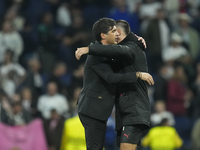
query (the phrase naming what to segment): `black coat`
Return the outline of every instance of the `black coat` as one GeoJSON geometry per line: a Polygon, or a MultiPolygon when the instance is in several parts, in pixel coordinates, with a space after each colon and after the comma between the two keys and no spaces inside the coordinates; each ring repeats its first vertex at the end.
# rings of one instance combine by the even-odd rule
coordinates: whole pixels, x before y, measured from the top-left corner
{"type": "MultiPolygon", "coordinates": [[[[149,126],[150,126],[150,104],[148,96],[147,86],[147,82],[137,78],[137,82],[133,84],[133,83],[122,84],[118,86],[117,85],[117,89],[119,97],[116,104],[117,110],[116,121],[117,119],[116,129],[118,130],[123,126],[125,125],[142,124],[149,126]]],[[[145,52],[143,50],[144,48],[141,42],[140,43],[136,37],[135,37],[133,33],[130,33],[123,41],[119,43],[121,45],[111,45],[103,46],[103,45],[98,47],[92,44],[89,48],[89,54],[94,55],[102,56],[111,58],[115,58],[117,59],[115,63],[118,65],[116,67],[118,72],[123,73],[137,72],[138,71],[144,72],[148,72],[148,68],[147,63],[145,52]],[[134,63],[130,65],[130,60],[131,58],[133,62],[134,63]]]]}
{"type": "Polygon", "coordinates": [[[50,128],[52,119],[51,121],[51,119],[47,120],[44,120],[43,125],[46,138],[48,146],[52,146],[56,148],[55,150],[60,150],[61,143],[62,137],[65,121],[66,119],[65,118],[61,116],[57,123],[56,127],[53,129],[51,130],[50,128]]]}
{"type": "MultiPolygon", "coordinates": [[[[128,83],[132,83],[136,82],[136,74],[134,73],[118,74],[113,73],[113,71],[111,67],[112,63],[112,60],[104,57],[100,57],[88,55],[84,68],[84,73],[83,88],[80,93],[79,97],[78,106],[78,112],[91,117],[101,120],[107,120],[110,115],[114,105],[115,101],[115,86],[111,84],[128,83]]],[[[101,43],[96,41],[94,45],[98,46],[102,45],[101,43]]]]}

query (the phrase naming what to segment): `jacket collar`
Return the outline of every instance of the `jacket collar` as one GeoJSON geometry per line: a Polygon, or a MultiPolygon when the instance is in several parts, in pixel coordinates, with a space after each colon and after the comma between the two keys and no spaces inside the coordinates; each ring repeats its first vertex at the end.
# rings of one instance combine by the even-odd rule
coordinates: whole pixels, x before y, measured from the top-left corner
{"type": "Polygon", "coordinates": [[[145,48],[141,41],[138,41],[138,39],[134,34],[133,32],[130,33],[118,44],[122,45],[126,44],[126,42],[132,41],[136,44],[143,50],[145,50],[145,48]]]}
{"type": "Polygon", "coordinates": [[[96,40],[95,43],[95,44],[102,45],[102,43],[101,42],[96,40]]]}

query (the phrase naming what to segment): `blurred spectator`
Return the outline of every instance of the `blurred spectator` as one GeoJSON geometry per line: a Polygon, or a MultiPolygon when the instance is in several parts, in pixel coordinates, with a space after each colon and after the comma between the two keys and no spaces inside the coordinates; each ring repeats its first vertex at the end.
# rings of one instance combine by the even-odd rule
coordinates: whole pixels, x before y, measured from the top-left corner
{"type": "Polygon", "coordinates": [[[3,91],[4,89],[4,91],[8,97],[12,97],[14,95],[17,88],[17,85],[16,85],[14,77],[16,73],[14,70],[10,70],[12,71],[8,72],[7,76],[5,76],[2,78],[1,85],[3,91]]]}
{"type": "Polygon", "coordinates": [[[20,32],[21,35],[24,42],[24,51],[23,51],[21,56],[20,57],[19,63],[20,63],[26,68],[28,67],[27,64],[28,59],[31,59],[34,55],[38,54],[37,53],[36,49],[37,50],[39,46],[38,40],[38,36],[33,27],[29,22],[25,22],[25,23],[21,31],[20,32]]]}
{"type": "Polygon", "coordinates": [[[161,100],[166,102],[167,98],[167,83],[168,81],[172,76],[174,72],[174,68],[171,66],[167,64],[161,64],[159,68],[158,69],[158,73],[156,78],[155,79],[155,83],[159,83],[160,84],[155,84],[154,87],[154,93],[153,95],[154,101],[161,100]]]}
{"type": "Polygon", "coordinates": [[[37,99],[42,93],[43,95],[44,86],[44,82],[45,82],[42,75],[41,70],[41,65],[40,61],[36,58],[35,58],[28,60],[28,72],[26,78],[24,82],[24,86],[30,88],[33,94],[34,98],[36,98],[37,99]]]}
{"type": "Polygon", "coordinates": [[[11,99],[11,105],[13,101],[14,102],[19,102],[20,101],[21,103],[21,97],[20,93],[17,93],[17,91],[11,99]]]}
{"type": "Polygon", "coordinates": [[[45,119],[49,119],[51,116],[51,110],[54,109],[56,110],[58,114],[62,115],[66,118],[68,117],[69,105],[67,100],[66,97],[58,93],[57,88],[58,88],[56,83],[54,82],[49,82],[47,85],[47,93],[43,95],[40,96],[38,100],[37,108],[41,113],[43,118],[45,119]]]}
{"type": "Polygon", "coordinates": [[[188,0],[179,0],[180,5],[179,9],[180,13],[187,13],[189,10],[189,5],[188,0]]]}
{"type": "Polygon", "coordinates": [[[108,17],[113,19],[116,20],[122,19],[127,21],[130,25],[131,31],[137,34],[139,34],[139,18],[137,14],[138,13],[133,12],[129,12],[127,8],[128,7],[127,5],[127,1],[125,0],[112,0],[113,7],[110,11],[108,15],[108,17]]]}
{"type": "Polygon", "coordinates": [[[22,105],[24,109],[30,112],[31,112],[32,97],[31,90],[28,88],[24,88],[22,91],[21,97],[22,99],[22,105]]]}
{"type": "Polygon", "coordinates": [[[33,117],[35,118],[38,117],[39,114],[38,113],[36,107],[37,109],[37,99],[35,98],[34,97],[32,93],[30,88],[25,87],[25,88],[22,89],[21,93],[22,105],[25,110],[29,112],[32,116],[33,117]]]}
{"type": "Polygon", "coordinates": [[[83,0],[69,0],[70,2],[70,4],[72,7],[81,8],[82,4],[83,5],[87,3],[83,0]]]}
{"type": "Polygon", "coordinates": [[[191,138],[192,144],[192,150],[199,150],[200,148],[200,141],[199,143],[200,139],[200,135],[199,137],[200,133],[200,119],[198,119],[195,123],[193,127],[191,136],[192,140],[191,138]]]}
{"type": "Polygon", "coordinates": [[[3,97],[3,93],[1,90],[0,95],[0,122],[7,122],[8,115],[7,112],[11,111],[11,106],[9,104],[8,100],[4,95],[3,97]]]}
{"type": "Polygon", "coordinates": [[[87,28],[86,23],[83,17],[81,14],[82,11],[76,8],[73,8],[72,13],[72,24],[69,28],[68,26],[66,33],[65,34],[66,39],[68,36],[68,40],[67,44],[72,47],[73,50],[75,51],[77,47],[84,46],[84,45],[88,45],[91,39],[90,35],[91,31],[87,28]]]}
{"type": "Polygon", "coordinates": [[[65,0],[43,0],[49,3],[47,4],[49,4],[51,9],[50,9],[52,13],[52,14],[56,14],[56,12],[61,2],[65,0]]]}
{"type": "Polygon", "coordinates": [[[56,51],[58,44],[58,40],[57,42],[56,36],[53,29],[54,27],[53,21],[53,17],[51,12],[47,12],[42,15],[42,17],[41,22],[38,27],[38,32],[40,45],[42,46],[40,50],[40,55],[41,61],[43,68],[42,68],[44,72],[50,73],[51,72],[55,62],[56,62],[56,51]]]}
{"type": "Polygon", "coordinates": [[[142,0],[136,0],[134,1],[130,0],[126,0],[127,5],[129,13],[130,12],[131,13],[136,12],[137,14],[140,8],[140,6],[142,2],[142,0]]]}
{"type": "Polygon", "coordinates": [[[19,64],[14,62],[13,61],[13,51],[9,50],[8,49],[5,53],[5,58],[4,62],[0,68],[1,82],[1,87],[6,93],[9,97],[12,97],[15,92],[21,83],[24,81],[26,73],[25,69],[19,64]]]}
{"type": "Polygon", "coordinates": [[[200,0],[187,0],[190,7],[189,11],[189,15],[190,14],[193,16],[195,16],[198,10],[198,8],[200,5],[200,0]]]}
{"type": "Polygon", "coordinates": [[[7,118],[7,114],[4,108],[3,109],[1,102],[0,104],[0,122],[6,122],[7,118]]]}
{"type": "Polygon", "coordinates": [[[179,1],[181,0],[163,0],[163,7],[170,22],[173,28],[173,29],[177,27],[178,25],[178,19],[179,13],[180,3],[179,1]]]}
{"type": "Polygon", "coordinates": [[[49,150],[60,150],[61,142],[62,135],[64,126],[65,119],[64,117],[59,115],[54,108],[53,110],[52,108],[51,113],[51,118],[47,120],[44,121],[44,129],[47,141],[49,148],[49,150]]]}
{"type": "Polygon", "coordinates": [[[187,108],[189,107],[191,99],[192,99],[192,93],[188,86],[187,87],[187,82],[188,80],[183,67],[179,65],[178,64],[175,68],[174,74],[171,80],[169,80],[167,90],[167,103],[166,101],[167,110],[172,112],[175,116],[186,116],[187,114],[187,108]]]}
{"type": "Polygon", "coordinates": [[[139,12],[139,16],[142,22],[141,25],[141,32],[144,34],[146,31],[147,26],[149,25],[149,21],[156,18],[157,14],[157,10],[161,8],[161,3],[156,1],[157,0],[144,0],[144,1],[141,5],[139,12]]]}
{"type": "MultiPolygon", "coordinates": [[[[5,3],[4,1],[0,1],[0,17],[3,18],[3,16],[6,10],[5,3]]],[[[0,18],[0,20],[1,20],[1,19],[0,18]]]]}
{"type": "Polygon", "coordinates": [[[73,82],[72,86],[78,86],[82,87],[83,86],[83,82],[84,70],[84,64],[80,64],[77,69],[76,68],[73,72],[72,84],[73,82]]]}
{"type": "Polygon", "coordinates": [[[19,10],[22,14],[28,5],[29,5],[30,1],[31,0],[4,0],[6,5],[7,9],[11,7],[17,7],[15,8],[19,9],[19,10]]]}
{"type": "Polygon", "coordinates": [[[194,62],[191,55],[189,54],[184,56],[183,56],[176,60],[176,61],[182,65],[184,69],[188,79],[188,82],[187,83],[189,87],[192,87],[192,83],[194,82],[195,76],[195,70],[193,66],[194,66],[194,62]]]}
{"type": "Polygon", "coordinates": [[[170,33],[170,27],[168,23],[165,19],[164,11],[162,9],[158,9],[156,19],[153,19],[149,24],[145,33],[145,34],[147,45],[148,50],[149,62],[151,65],[149,66],[151,70],[150,71],[156,72],[157,65],[161,62],[162,62],[162,60],[161,56],[164,49],[169,45],[170,33]]]}
{"type": "Polygon", "coordinates": [[[72,97],[70,101],[69,100],[70,110],[70,116],[73,117],[77,115],[77,103],[79,96],[80,90],[81,92],[82,87],[77,86],[77,87],[74,88],[73,91],[72,97]]]}
{"type": "Polygon", "coordinates": [[[12,23],[9,21],[4,21],[2,25],[2,30],[0,32],[0,63],[4,62],[3,61],[3,57],[6,50],[9,49],[13,51],[14,53],[13,59],[14,61],[18,61],[18,59],[21,54],[23,50],[23,42],[21,37],[19,33],[15,31],[15,30],[12,23]]]}
{"type": "Polygon", "coordinates": [[[165,102],[163,101],[156,101],[155,106],[155,111],[151,116],[151,124],[152,126],[156,126],[160,124],[160,123],[164,118],[168,119],[169,126],[174,126],[175,124],[175,122],[173,114],[171,112],[167,111],[166,110],[165,102]]]}
{"type": "Polygon", "coordinates": [[[152,19],[156,17],[157,11],[157,10],[161,8],[161,3],[155,0],[144,0],[144,1],[140,9],[140,16],[142,19],[146,19],[150,18],[152,19]]]}
{"type": "Polygon", "coordinates": [[[84,129],[79,119],[78,115],[76,116],[71,118],[65,121],[64,129],[61,142],[61,146],[60,150],[85,150],[86,148],[85,136],[84,129]]]}
{"type": "Polygon", "coordinates": [[[65,62],[67,65],[68,63],[69,70],[73,70],[75,68],[74,65],[74,64],[76,60],[74,58],[74,51],[70,45],[68,45],[68,41],[69,39],[68,37],[64,37],[64,39],[63,37],[59,46],[58,53],[59,60],[65,62]]]}
{"type": "Polygon", "coordinates": [[[72,23],[71,16],[70,7],[69,9],[69,5],[66,1],[65,3],[61,4],[58,9],[57,11],[57,15],[56,19],[58,24],[59,25],[63,27],[67,27],[71,25],[72,23]]]}
{"type": "Polygon", "coordinates": [[[190,114],[191,112],[190,116],[193,120],[197,120],[195,119],[199,118],[200,114],[200,98],[199,100],[200,96],[200,63],[199,61],[196,65],[196,73],[195,71],[196,76],[192,86],[194,93],[195,97],[194,95],[194,98],[191,103],[190,110],[190,114]]]}
{"type": "Polygon", "coordinates": [[[180,27],[178,28],[176,32],[183,38],[183,43],[185,47],[189,50],[189,54],[192,56],[193,60],[196,60],[197,56],[199,55],[200,45],[199,43],[200,39],[197,31],[193,29],[190,25],[191,21],[191,19],[189,15],[185,13],[181,13],[183,14],[180,14],[179,19],[179,23],[180,27]]]}
{"type": "Polygon", "coordinates": [[[162,53],[162,57],[163,61],[168,63],[173,64],[173,62],[182,57],[188,55],[188,52],[186,48],[181,45],[182,41],[182,38],[176,33],[172,33],[171,36],[171,42],[170,46],[166,47],[163,51],[162,53]]]}
{"type": "Polygon", "coordinates": [[[200,92],[200,63],[199,61],[196,65],[196,76],[194,84],[194,86],[196,90],[195,92],[197,93],[200,92]]]}
{"type": "Polygon", "coordinates": [[[32,118],[30,113],[24,109],[23,108],[21,102],[22,101],[13,101],[12,104],[12,110],[9,114],[8,112],[7,118],[4,121],[3,123],[10,125],[14,125],[15,126],[20,125],[24,125],[30,122],[32,118]]]}
{"type": "MultiPolygon", "coordinates": [[[[74,10],[72,10],[73,17],[72,18],[72,25],[67,28],[64,36],[65,44],[71,48],[73,52],[78,48],[76,47],[81,47],[89,44],[91,40],[91,30],[89,29],[88,28],[84,19],[80,14],[82,12],[78,9],[74,8],[74,10]]],[[[74,63],[73,68],[75,68],[79,65],[78,64],[85,62],[86,56],[79,61],[76,60],[74,56],[73,58],[75,59],[72,61],[74,63]]]]}
{"type": "Polygon", "coordinates": [[[197,10],[196,15],[195,15],[193,20],[192,23],[192,27],[196,30],[197,30],[200,35],[200,27],[199,29],[200,23],[200,3],[199,6],[197,10]]]}
{"type": "Polygon", "coordinates": [[[6,115],[8,113],[6,112],[11,112],[11,109],[10,100],[7,96],[5,92],[2,90],[1,89],[0,96],[0,104],[2,109],[5,110],[6,115]]]}
{"type": "Polygon", "coordinates": [[[17,9],[13,7],[11,7],[6,13],[4,19],[4,20],[9,21],[13,24],[14,27],[17,31],[22,30],[23,26],[24,26],[25,20],[22,16],[19,15],[17,9]]]}
{"type": "Polygon", "coordinates": [[[149,130],[148,134],[144,137],[142,141],[142,145],[145,147],[150,147],[151,149],[152,150],[163,150],[161,149],[173,150],[177,149],[181,147],[183,143],[182,139],[181,139],[176,131],[176,129],[170,126],[169,125],[168,119],[163,119],[160,124],[160,126],[154,127],[149,130]]]}
{"type": "Polygon", "coordinates": [[[71,81],[72,77],[71,73],[69,72],[67,64],[66,64],[62,62],[57,62],[54,67],[53,72],[49,79],[49,81],[53,81],[56,82],[57,86],[58,84],[58,88],[59,92],[60,92],[65,95],[67,94],[67,88],[71,85],[71,81]]]}
{"type": "Polygon", "coordinates": [[[198,94],[197,92],[194,98],[191,102],[191,104],[189,110],[189,116],[192,120],[193,121],[194,121],[199,118],[200,114],[200,98],[199,100],[200,96],[200,92],[198,90],[198,94]]]}
{"type": "MultiPolygon", "coordinates": [[[[87,24],[91,29],[94,23],[95,22],[100,18],[107,16],[107,15],[110,10],[111,6],[111,1],[113,0],[95,0],[97,1],[91,0],[79,0],[81,5],[81,7],[79,6],[77,7],[81,8],[83,12],[82,13],[84,17],[87,21],[87,24]]],[[[71,0],[72,3],[73,0],[71,0]]]]}

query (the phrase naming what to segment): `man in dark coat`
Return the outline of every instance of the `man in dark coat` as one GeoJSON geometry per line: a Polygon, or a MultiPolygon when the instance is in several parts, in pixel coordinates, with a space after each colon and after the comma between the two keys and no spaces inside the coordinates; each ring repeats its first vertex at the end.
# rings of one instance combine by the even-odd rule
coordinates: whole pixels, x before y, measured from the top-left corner
{"type": "MultiPolygon", "coordinates": [[[[124,74],[118,74],[114,73],[111,67],[113,63],[112,60],[108,58],[89,55],[85,63],[84,71],[84,75],[83,88],[80,94],[78,102],[78,111],[80,119],[85,129],[87,149],[90,150],[103,150],[103,144],[105,136],[106,128],[106,124],[107,120],[110,115],[115,102],[115,86],[110,84],[116,84],[127,83],[125,84],[136,83],[137,79],[142,73],[131,72],[124,74]]],[[[103,45],[112,44],[117,44],[116,39],[118,35],[115,24],[114,20],[107,18],[102,18],[95,23],[92,30],[95,37],[97,41],[93,45],[99,46],[103,45]]],[[[131,64],[133,62],[132,56],[129,56],[129,59],[127,59],[127,63],[131,64]]],[[[150,80],[151,76],[147,73],[142,74],[146,77],[146,80],[150,80]]],[[[128,47],[122,47],[123,51],[127,52],[128,47]]]]}
{"type": "Polygon", "coordinates": [[[52,109],[51,112],[51,118],[47,120],[44,120],[43,123],[44,130],[48,146],[49,146],[49,149],[58,150],[60,150],[62,135],[64,127],[65,121],[66,120],[63,116],[59,115],[57,111],[54,109],[52,109]]]}
{"type": "MultiPolygon", "coordinates": [[[[147,86],[147,82],[139,78],[136,83],[130,83],[121,84],[117,87],[118,99],[116,105],[117,109],[116,116],[116,129],[120,138],[120,150],[135,150],[137,146],[145,131],[149,128],[150,124],[150,104],[148,96],[147,86]]],[[[123,73],[137,72],[141,71],[144,72],[148,72],[148,68],[147,63],[146,56],[144,52],[144,47],[142,43],[138,41],[136,36],[132,33],[130,33],[130,28],[128,23],[123,20],[116,21],[119,34],[120,34],[119,39],[120,45],[89,45],[89,54],[93,55],[102,56],[110,58],[117,58],[115,65],[117,64],[116,71],[123,73]],[[132,56],[133,64],[128,64],[127,60],[129,56],[132,56]],[[125,50],[128,55],[122,55],[125,50]],[[123,45],[128,48],[124,49],[123,50],[123,45]]],[[[77,53],[84,54],[80,52],[83,49],[79,49],[77,53]]],[[[153,79],[148,78],[152,81],[153,79]]]]}

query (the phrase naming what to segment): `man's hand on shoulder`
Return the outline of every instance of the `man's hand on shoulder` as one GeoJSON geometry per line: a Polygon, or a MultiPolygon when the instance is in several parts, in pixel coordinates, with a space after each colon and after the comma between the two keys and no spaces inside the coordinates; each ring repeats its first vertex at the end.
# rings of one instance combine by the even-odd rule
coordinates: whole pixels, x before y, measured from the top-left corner
{"type": "Polygon", "coordinates": [[[137,79],[138,78],[140,78],[142,80],[147,81],[149,85],[154,85],[154,81],[152,76],[148,73],[144,72],[136,72],[137,79]]]}
{"type": "Polygon", "coordinates": [[[77,60],[80,60],[81,56],[85,54],[89,53],[89,47],[80,47],[82,48],[77,48],[76,52],[75,50],[75,55],[77,60]]]}
{"type": "Polygon", "coordinates": [[[135,35],[138,39],[139,42],[140,40],[143,44],[146,50],[146,47],[147,49],[146,43],[143,37],[137,36],[135,33],[135,35]]]}

